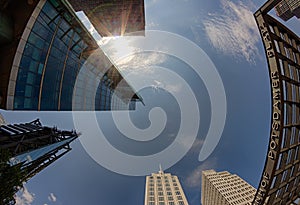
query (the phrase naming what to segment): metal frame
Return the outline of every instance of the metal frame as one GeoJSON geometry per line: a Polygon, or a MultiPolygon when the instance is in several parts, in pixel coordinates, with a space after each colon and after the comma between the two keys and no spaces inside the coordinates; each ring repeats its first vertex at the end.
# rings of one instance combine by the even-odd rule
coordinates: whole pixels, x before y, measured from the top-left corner
{"type": "Polygon", "coordinates": [[[23,181],[26,181],[64,155],[71,150],[70,143],[78,137],[77,133],[74,131],[60,131],[55,127],[51,128],[42,126],[41,122],[37,119],[29,123],[21,124],[8,125],[4,125],[0,126],[0,148],[8,150],[12,154],[12,158],[13,157],[44,147],[46,147],[55,143],[66,141],[59,146],[54,148],[33,161],[25,162],[21,162],[22,171],[24,172],[24,176],[23,181]]]}
{"type": "Polygon", "coordinates": [[[270,204],[295,204],[296,200],[300,198],[300,64],[300,38],[285,26],[268,14],[281,0],[271,0],[267,2],[254,14],[263,42],[268,63],[271,88],[272,104],[272,115],[269,145],[264,170],[255,197],[252,203],[253,205],[270,204]]]}

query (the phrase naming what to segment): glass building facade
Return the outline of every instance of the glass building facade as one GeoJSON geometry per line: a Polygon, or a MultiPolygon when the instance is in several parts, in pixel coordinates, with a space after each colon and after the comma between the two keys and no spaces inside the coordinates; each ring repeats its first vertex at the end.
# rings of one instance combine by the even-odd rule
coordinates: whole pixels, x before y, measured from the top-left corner
{"type": "Polygon", "coordinates": [[[83,25],[76,15],[67,1],[61,0],[41,0],[37,4],[28,21],[21,38],[14,57],[7,90],[6,109],[21,110],[46,110],[51,111],[88,110],[135,109],[132,105],[139,98],[128,84],[123,78],[116,68],[98,46],[97,43],[83,25]],[[123,81],[125,81],[119,91],[115,91],[117,84],[123,81]],[[80,79],[86,79],[81,86],[75,81],[80,81],[80,79]],[[115,78],[110,73],[117,73],[119,78],[115,78]],[[126,86],[126,94],[116,94],[124,91],[126,86]],[[93,60],[89,60],[91,55],[94,55],[93,60]],[[75,101],[73,97],[78,96],[75,101]],[[93,86],[92,88],[87,85],[93,86]]]}

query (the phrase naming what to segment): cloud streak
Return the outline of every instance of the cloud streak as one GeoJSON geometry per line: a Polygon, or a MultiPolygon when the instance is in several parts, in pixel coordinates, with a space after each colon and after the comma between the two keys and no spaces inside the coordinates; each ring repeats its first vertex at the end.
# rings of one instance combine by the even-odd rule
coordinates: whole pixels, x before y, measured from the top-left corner
{"type": "Polygon", "coordinates": [[[184,182],[187,186],[187,187],[192,188],[200,188],[201,186],[201,180],[202,172],[203,170],[214,169],[217,165],[217,161],[214,157],[213,159],[204,161],[204,162],[193,170],[188,176],[184,182]]]}
{"type": "Polygon", "coordinates": [[[50,193],[49,197],[48,195],[48,200],[51,202],[56,202],[57,198],[56,197],[53,193],[50,193]]]}
{"type": "Polygon", "coordinates": [[[210,13],[208,19],[204,20],[203,24],[205,32],[209,40],[213,46],[218,50],[225,54],[232,55],[237,58],[244,57],[248,62],[255,63],[255,58],[258,53],[258,49],[256,45],[260,39],[259,34],[250,6],[247,6],[240,2],[236,3],[229,1],[225,0],[221,0],[222,4],[222,9],[224,12],[224,14],[214,13],[210,13]]]}

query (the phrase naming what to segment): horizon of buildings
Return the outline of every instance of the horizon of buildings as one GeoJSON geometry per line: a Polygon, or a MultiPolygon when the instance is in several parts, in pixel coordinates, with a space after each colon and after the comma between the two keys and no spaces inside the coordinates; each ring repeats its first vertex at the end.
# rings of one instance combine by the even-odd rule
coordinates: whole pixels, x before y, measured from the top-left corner
{"type": "Polygon", "coordinates": [[[118,70],[117,68],[100,48],[95,40],[76,15],[73,9],[67,1],[63,0],[42,0],[30,2],[26,0],[8,1],[6,5],[1,5],[3,19],[0,26],[4,32],[0,34],[0,109],[17,110],[60,111],[67,111],[76,110],[80,111],[91,110],[131,110],[135,109],[135,103],[142,100],[135,90],[131,87],[118,70]]]}
{"type": "Polygon", "coordinates": [[[179,180],[178,177],[169,173],[164,173],[164,172],[160,166],[160,169],[158,173],[153,173],[149,176],[146,176],[145,192],[145,196],[144,205],[188,205],[188,202],[185,195],[179,180]]]}

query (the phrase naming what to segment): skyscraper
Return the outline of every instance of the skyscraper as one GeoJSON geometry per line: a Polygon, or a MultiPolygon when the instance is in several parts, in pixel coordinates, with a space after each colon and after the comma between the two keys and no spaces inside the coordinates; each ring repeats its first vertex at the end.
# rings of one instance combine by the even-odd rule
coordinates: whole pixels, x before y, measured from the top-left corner
{"type": "MultiPolygon", "coordinates": [[[[260,179],[255,197],[253,201],[253,205],[259,205],[268,204],[272,205],[279,204],[298,204],[300,200],[300,171],[299,167],[300,157],[300,138],[296,133],[300,132],[299,106],[300,100],[299,92],[297,92],[300,88],[299,80],[300,75],[299,71],[300,67],[300,52],[299,47],[300,43],[300,39],[298,35],[292,31],[288,24],[283,24],[273,17],[271,11],[282,1],[278,0],[267,0],[254,14],[264,47],[268,68],[270,86],[271,104],[271,113],[269,142],[267,147],[265,164],[260,179]]],[[[300,1],[294,1],[295,3],[300,1]]]]}
{"type": "Polygon", "coordinates": [[[250,205],[254,198],[255,192],[256,194],[256,189],[254,188],[240,177],[234,174],[230,174],[229,172],[225,171],[221,172],[217,172],[214,170],[207,170],[202,172],[202,177],[201,200],[201,204],[204,205],[250,205]]]}
{"type": "Polygon", "coordinates": [[[59,130],[55,127],[47,127],[42,125],[39,119],[33,121],[28,123],[12,124],[6,124],[0,126],[0,149],[5,150],[9,153],[10,157],[10,163],[13,167],[13,165],[21,164],[21,168],[24,173],[23,181],[27,180],[48,166],[71,150],[70,143],[75,140],[78,136],[75,131],[63,131],[59,130]]]}
{"type": "Polygon", "coordinates": [[[116,67],[99,47],[95,40],[76,15],[68,2],[64,0],[43,0],[33,1],[21,0],[19,1],[7,1],[7,3],[1,6],[1,15],[0,28],[4,27],[7,32],[3,38],[0,35],[0,109],[17,110],[40,110],[58,111],[81,110],[108,110],[112,109],[119,110],[134,108],[135,101],[140,99],[136,93],[119,72],[116,67]],[[2,19],[5,19],[4,24],[2,19]]]}
{"type": "Polygon", "coordinates": [[[29,123],[13,124],[5,124],[0,126],[0,165],[1,163],[0,172],[0,179],[1,183],[0,190],[0,204],[13,204],[14,199],[13,198],[14,194],[19,190],[23,182],[25,182],[51,164],[60,158],[71,150],[70,143],[78,137],[77,133],[74,131],[63,131],[59,130],[55,127],[49,128],[51,127],[42,126],[41,122],[37,119],[29,123]]]}
{"type": "Polygon", "coordinates": [[[69,0],[73,8],[77,11],[84,11],[84,12],[100,35],[103,37],[110,36],[122,36],[128,34],[132,32],[139,32],[134,35],[144,35],[145,23],[144,0],[69,0]]]}
{"type": "Polygon", "coordinates": [[[183,190],[179,181],[178,177],[170,174],[171,173],[164,173],[161,168],[158,173],[152,173],[151,176],[147,176],[146,179],[145,198],[144,205],[188,205],[188,202],[186,198],[183,190]]]}
{"type": "Polygon", "coordinates": [[[275,9],[277,16],[278,16],[285,21],[286,21],[295,16],[298,18],[300,18],[300,0],[282,0],[281,2],[276,5],[275,9]]]}

